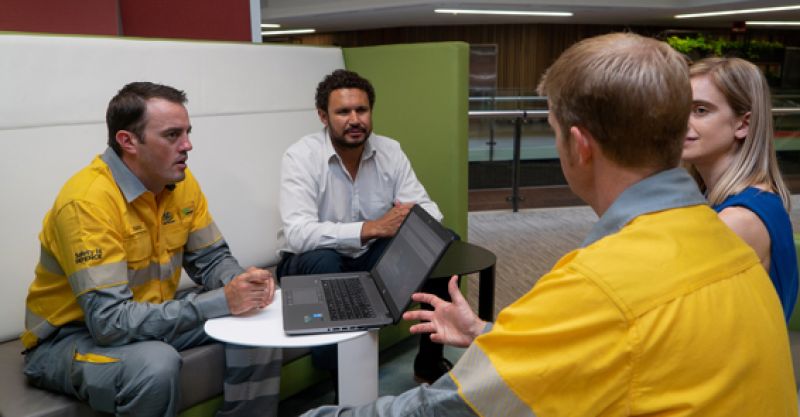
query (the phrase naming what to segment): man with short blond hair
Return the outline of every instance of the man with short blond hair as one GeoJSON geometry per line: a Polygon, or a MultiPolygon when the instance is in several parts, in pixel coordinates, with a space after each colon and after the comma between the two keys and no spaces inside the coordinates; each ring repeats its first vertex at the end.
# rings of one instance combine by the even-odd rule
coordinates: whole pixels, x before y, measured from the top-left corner
{"type": "Polygon", "coordinates": [[[414,301],[431,304],[435,310],[406,312],[404,318],[422,320],[411,331],[430,334],[433,341],[468,347],[452,371],[429,386],[424,386],[360,407],[326,407],[310,411],[307,416],[406,416],[415,415],[460,416],[797,416],[797,400],[787,333],[779,300],[756,254],[716,217],[686,171],[678,166],[692,100],[686,61],[664,43],[632,34],[611,34],[583,40],[567,50],[547,72],[538,90],[549,98],[550,118],[562,167],[571,189],[601,217],[579,249],[566,254],[528,293],[500,312],[494,325],[481,321],[471,310],[452,279],[449,286],[452,304],[430,294],[414,294],[414,301]]]}

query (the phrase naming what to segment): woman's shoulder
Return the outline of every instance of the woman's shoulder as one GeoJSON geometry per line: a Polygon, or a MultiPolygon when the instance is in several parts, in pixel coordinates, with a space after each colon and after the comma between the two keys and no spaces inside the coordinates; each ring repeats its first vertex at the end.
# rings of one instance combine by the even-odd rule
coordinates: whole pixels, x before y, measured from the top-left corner
{"type": "Polygon", "coordinates": [[[714,207],[719,214],[720,218],[740,235],[762,235],[765,230],[772,236],[784,234],[786,228],[791,235],[791,222],[787,211],[779,195],[771,191],[767,186],[749,186],[737,194],[728,197],[723,203],[714,207]]]}
{"type": "Polygon", "coordinates": [[[767,215],[774,213],[785,213],[786,211],[779,195],[775,193],[766,185],[759,184],[750,186],[737,193],[729,196],[721,203],[713,207],[719,212],[728,208],[737,207],[746,207],[753,211],[762,211],[767,215]]]}

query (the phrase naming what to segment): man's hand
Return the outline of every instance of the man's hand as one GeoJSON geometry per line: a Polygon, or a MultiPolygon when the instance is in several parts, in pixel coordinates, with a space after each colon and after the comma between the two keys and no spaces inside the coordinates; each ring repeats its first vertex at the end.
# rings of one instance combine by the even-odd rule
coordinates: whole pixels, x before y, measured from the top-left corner
{"type": "Polygon", "coordinates": [[[226,285],[225,284],[224,290],[229,309],[232,315],[241,315],[252,311],[258,309],[264,308],[273,302],[275,291],[275,282],[271,273],[267,270],[251,267],[243,273],[237,276],[226,285]]]}
{"type": "Polygon", "coordinates": [[[372,239],[393,237],[396,233],[405,218],[408,214],[415,203],[402,203],[396,201],[393,207],[378,220],[366,221],[362,224],[361,237],[362,244],[372,239]]]}
{"type": "Polygon", "coordinates": [[[481,334],[487,323],[477,317],[463,297],[458,287],[458,278],[454,274],[448,284],[448,289],[452,302],[447,302],[434,295],[426,293],[416,293],[412,295],[412,299],[417,302],[429,304],[434,307],[434,311],[426,310],[415,310],[404,313],[403,318],[407,320],[418,320],[423,322],[414,325],[409,329],[413,333],[430,333],[431,340],[435,342],[460,347],[466,347],[471,344],[476,337],[481,334]]]}

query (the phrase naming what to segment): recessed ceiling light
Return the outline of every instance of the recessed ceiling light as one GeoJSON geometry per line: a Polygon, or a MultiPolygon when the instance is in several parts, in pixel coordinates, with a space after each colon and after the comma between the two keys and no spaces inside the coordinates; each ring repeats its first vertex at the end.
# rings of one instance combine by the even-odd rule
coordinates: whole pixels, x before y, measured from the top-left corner
{"type": "Polygon", "coordinates": [[[746,21],[746,25],[752,25],[773,26],[800,26],[800,21],[746,21]]]}
{"type": "Polygon", "coordinates": [[[736,10],[728,10],[702,13],[684,14],[675,15],[674,17],[678,19],[687,18],[703,17],[718,16],[751,13],[758,13],[780,11],[793,10],[800,9],[800,5],[790,5],[788,6],[784,6],[760,8],[736,10]]]}
{"type": "Polygon", "coordinates": [[[563,17],[568,17],[574,14],[570,12],[557,12],[535,11],[525,11],[503,10],[481,10],[459,9],[435,9],[434,13],[451,14],[473,14],[496,15],[505,15],[528,16],[540,16],[563,17]]]}
{"type": "Polygon", "coordinates": [[[275,24],[263,23],[260,25],[262,29],[273,28],[279,28],[281,27],[280,24],[275,24]]]}
{"type": "Polygon", "coordinates": [[[264,36],[275,36],[280,35],[299,34],[303,34],[314,33],[316,29],[292,29],[294,30],[289,30],[267,31],[263,31],[260,33],[264,36]]]}

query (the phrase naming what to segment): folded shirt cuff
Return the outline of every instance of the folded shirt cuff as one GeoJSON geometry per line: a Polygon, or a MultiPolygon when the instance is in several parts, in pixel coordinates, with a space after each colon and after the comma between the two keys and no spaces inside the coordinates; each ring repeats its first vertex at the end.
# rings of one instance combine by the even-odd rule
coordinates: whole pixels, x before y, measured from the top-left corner
{"type": "Polygon", "coordinates": [[[361,240],[361,232],[364,222],[356,222],[352,223],[342,223],[339,232],[339,243],[340,249],[359,249],[363,247],[361,240]]]}
{"type": "Polygon", "coordinates": [[[206,319],[216,318],[229,315],[230,312],[224,292],[224,288],[219,288],[210,291],[204,292],[198,295],[195,301],[198,308],[206,319]]]}

